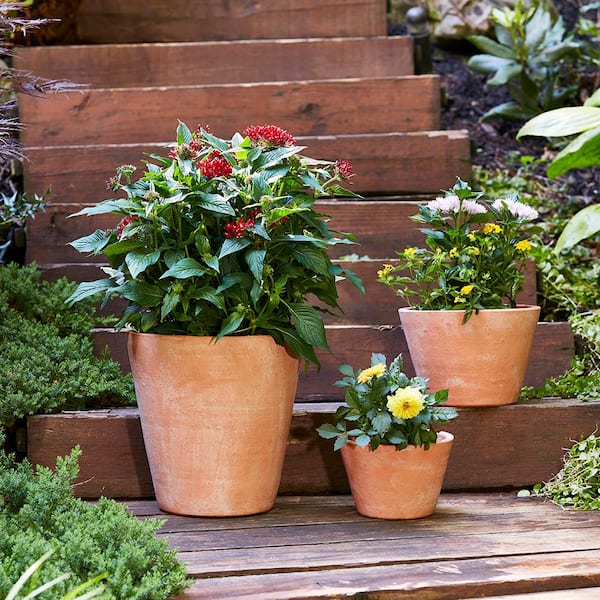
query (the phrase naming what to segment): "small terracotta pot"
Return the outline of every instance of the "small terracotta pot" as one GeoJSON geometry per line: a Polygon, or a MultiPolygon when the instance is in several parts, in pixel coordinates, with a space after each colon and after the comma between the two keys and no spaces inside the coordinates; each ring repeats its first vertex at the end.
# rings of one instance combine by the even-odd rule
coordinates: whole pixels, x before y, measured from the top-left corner
{"type": "Polygon", "coordinates": [[[383,445],[372,451],[369,447],[361,448],[351,440],[341,448],[342,457],[357,511],[364,516],[385,519],[415,519],[429,516],[434,512],[442,486],[454,437],[449,432],[439,432],[437,441],[426,450],[422,447],[410,446],[399,451],[393,446],[383,445]]]}
{"type": "Polygon", "coordinates": [[[429,379],[428,388],[434,391],[449,388],[448,406],[493,406],[511,404],[517,401],[524,381],[540,311],[540,306],[520,306],[515,308],[481,310],[464,323],[464,311],[440,310],[418,310],[411,308],[399,308],[399,315],[416,375],[429,379]]]}
{"type": "Polygon", "coordinates": [[[288,437],[299,372],[299,361],[269,336],[224,337],[217,342],[211,337],[129,333],[128,347],[146,449],[157,501],[161,510],[178,514],[198,516],[238,516],[265,512],[272,508],[278,490],[288,437]]]}

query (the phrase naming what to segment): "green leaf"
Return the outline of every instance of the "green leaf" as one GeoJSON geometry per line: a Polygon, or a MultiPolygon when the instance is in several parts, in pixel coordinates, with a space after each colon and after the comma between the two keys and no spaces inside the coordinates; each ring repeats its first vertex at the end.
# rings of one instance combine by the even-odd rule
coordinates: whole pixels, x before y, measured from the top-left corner
{"type": "Polygon", "coordinates": [[[177,137],[177,144],[181,145],[189,143],[192,139],[192,134],[189,128],[182,122],[180,120],[176,131],[177,137]]]}
{"type": "Polygon", "coordinates": [[[264,261],[266,253],[266,250],[262,249],[253,249],[245,252],[245,259],[256,281],[261,282],[263,275],[264,261]]]}
{"type": "Polygon", "coordinates": [[[139,248],[143,248],[143,244],[139,241],[135,239],[128,239],[122,240],[109,245],[103,250],[103,254],[108,257],[123,254],[139,248]]]}
{"type": "Polygon", "coordinates": [[[80,283],[72,294],[67,298],[66,302],[69,306],[73,306],[77,302],[94,295],[118,287],[109,279],[96,280],[96,281],[80,283]]]}
{"type": "Polygon", "coordinates": [[[590,237],[600,231],[600,204],[594,204],[583,209],[574,215],[568,223],[558,239],[555,250],[557,252],[572,247],[581,241],[590,237]]]}
{"type": "Polygon", "coordinates": [[[161,310],[161,320],[164,320],[173,310],[177,305],[180,299],[180,295],[170,290],[165,296],[162,303],[161,310]]]}
{"type": "Polygon", "coordinates": [[[370,442],[370,437],[369,435],[363,434],[355,439],[355,443],[360,447],[363,448],[367,446],[370,442]]]}
{"type": "Polygon", "coordinates": [[[318,432],[319,436],[325,439],[331,439],[335,438],[339,436],[340,432],[334,425],[330,424],[324,424],[315,429],[318,432]]]}
{"type": "Polygon", "coordinates": [[[467,36],[468,41],[472,43],[477,49],[489,55],[514,61],[516,58],[515,54],[512,48],[502,45],[486,36],[479,35],[467,36]]]}
{"type": "Polygon", "coordinates": [[[466,64],[475,71],[487,74],[491,73],[495,73],[499,70],[514,65],[514,61],[509,59],[496,57],[486,54],[473,55],[466,64]]]}
{"type": "Polygon", "coordinates": [[[352,377],[354,376],[354,370],[352,366],[348,364],[342,364],[344,365],[340,365],[338,370],[341,374],[345,376],[352,377]]]}
{"type": "Polygon", "coordinates": [[[299,335],[310,345],[329,350],[327,342],[323,320],[320,313],[314,308],[308,305],[302,304],[288,305],[294,321],[294,325],[299,335]]]}
{"type": "Polygon", "coordinates": [[[155,250],[151,252],[137,251],[128,253],[125,258],[125,261],[133,279],[136,279],[138,275],[142,273],[150,266],[156,263],[160,257],[160,250],[155,250]]]}
{"type": "Polygon", "coordinates": [[[135,280],[126,283],[118,289],[118,292],[125,298],[143,307],[152,307],[156,306],[162,302],[164,296],[164,292],[159,286],[140,281],[135,280]]]}
{"type": "Polygon", "coordinates": [[[99,254],[104,249],[111,239],[111,235],[103,230],[98,229],[91,234],[77,239],[69,243],[69,244],[79,252],[90,252],[94,254],[99,254]]]}
{"type": "Polygon", "coordinates": [[[177,279],[186,279],[192,277],[201,276],[206,273],[206,269],[202,267],[202,265],[192,258],[185,258],[178,260],[174,265],[161,275],[160,279],[171,277],[177,279]]]}
{"type": "Polygon", "coordinates": [[[372,425],[375,429],[380,435],[384,435],[389,429],[392,423],[392,419],[389,413],[384,411],[380,411],[372,420],[372,425]]]}
{"type": "Polygon", "coordinates": [[[305,267],[316,273],[327,275],[329,274],[330,259],[326,252],[322,249],[310,246],[293,252],[293,256],[305,267]]]}
{"type": "Polygon", "coordinates": [[[223,321],[221,330],[216,337],[217,340],[222,338],[224,336],[234,333],[241,325],[244,319],[244,315],[241,315],[237,313],[234,313],[230,315],[223,321]]]}
{"type": "Polygon", "coordinates": [[[224,215],[235,216],[235,210],[221,195],[201,192],[193,192],[183,197],[188,200],[193,200],[194,205],[211,212],[220,215],[224,215]]]}
{"type": "Polygon", "coordinates": [[[573,140],[556,155],[546,171],[550,178],[555,178],[572,169],[579,168],[592,167],[600,165],[600,127],[586,131],[573,140]]]}
{"type": "Polygon", "coordinates": [[[224,240],[219,253],[219,260],[226,256],[230,254],[238,252],[248,247],[251,243],[250,239],[244,238],[229,238],[224,240]]]}
{"type": "Polygon", "coordinates": [[[562,137],[584,132],[588,130],[600,127],[600,107],[592,106],[582,106],[578,107],[566,107],[548,111],[536,116],[529,121],[521,128],[517,134],[517,139],[527,135],[550,137],[562,137]]]}

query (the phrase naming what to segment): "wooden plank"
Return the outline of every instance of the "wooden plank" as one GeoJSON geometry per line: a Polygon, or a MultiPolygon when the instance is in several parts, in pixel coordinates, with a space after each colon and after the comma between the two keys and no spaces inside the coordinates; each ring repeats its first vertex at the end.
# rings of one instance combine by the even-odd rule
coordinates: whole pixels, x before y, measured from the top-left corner
{"type": "Polygon", "coordinates": [[[598,600],[600,597],[600,587],[586,587],[586,588],[562,590],[557,591],[535,592],[525,594],[521,594],[496,596],[489,596],[487,600],[598,600]]]}
{"type": "MultiPolygon", "coordinates": [[[[574,440],[592,433],[600,426],[600,405],[572,400],[545,399],[490,409],[459,409],[459,417],[443,427],[456,436],[444,484],[444,490],[520,488],[547,480],[561,469],[564,451],[574,440]],[[535,425],[544,422],[543,430],[535,425]]],[[[95,498],[102,494],[111,497],[152,497],[153,492],[136,409],[114,409],[102,411],[89,411],[28,417],[28,453],[32,463],[53,466],[57,456],[66,455],[76,443],[82,447],[81,472],[75,491],[81,497],[95,498]]],[[[340,455],[333,452],[331,441],[319,438],[315,430],[321,423],[330,422],[338,403],[316,404],[297,403],[295,407],[279,494],[313,494],[348,493],[349,487],[340,455]]],[[[183,519],[173,531],[184,531],[199,525],[196,521],[183,519]]],[[[348,512],[338,515],[333,510],[328,517],[320,516],[318,522],[336,522],[348,512]]],[[[281,510],[271,515],[275,523],[286,516],[281,510]]],[[[310,524],[310,514],[305,512],[298,524],[310,524]]],[[[499,510],[509,520],[515,511],[499,510]]]]}
{"type": "MultiPolygon", "coordinates": [[[[298,387],[298,398],[307,401],[327,401],[341,399],[344,390],[333,385],[339,377],[338,367],[342,364],[350,364],[356,367],[369,364],[372,352],[379,352],[391,359],[398,354],[403,354],[405,371],[411,376],[414,372],[403,333],[400,325],[372,325],[326,325],[326,331],[331,352],[318,351],[317,355],[321,362],[321,370],[317,373],[313,367],[308,375],[301,375],[298,387]]],[[[559,322],[549,323],[539,322],[537,328],[524,385],[540,386],[549,377],[559,375],[569,368],[574,351],[574,342],[569,323],[559,322]]],[[[112,357],[121,364],[124,370],[130,370],[126,347],[126,332],[116,332],[111,329],[96,329],[94,336],[94,346],[98,351],[108,345],[112,357]]]]}
{"type": "Polygon", "coordinates": [[[15,49],[15,67],[49,79],[65,79],[99,88],[170,86],[200,84],[235,83],[365,77],[384,77],[414,75],[412,38],[408,36],[358,38],[250,40],[222,42],[207,42],[57,46],[41,46],[19,47],[15,49]]]}
{"type": "Polygon", "coordinates": [[[77,31],[79,39],[87,43],[128,43],[276,38],[371,36],[386,35],[386,4],[378,0],[286,0],[263,0],[256,2],[246,0],[233,2],[226,0],[172,0],[168,3],[158,0],[131,0],[125,3],[118,0],[83,0],[78,10],[77,31]]]}
{"type": "MultiPolygon", "coordinates": [[[[463,131],[443,131],[439,132],[392,132],[375,134],[298,137],[297,142],[306,147],[305,155],[324,160],[350,159],[353,164],[355,175],[351,180],[351,190],[363,194],[438,194],[440,190],[450,188],[458,177],[469,181],[471,170],[468,132],[463,131]],[[429,170],[422,167],[428,164],[435,164],[437,169],[429,170]]],[[[87,203],[99,201],[107,197],[106,183],[120,164],[132,164],[141,169],[147,153],[166,154],[165,145],[151,144],[49,147],[26,148],[27,161],[23,164],[26,193],[41,193],[51,185],[53,193],[50,201],[54,203],[87,203]]],[[[174,130],[168,138],[174,138],[174,130]]]]}
{"type": "Polygon", "coordinates": [[[45,146],[165,142],[171,140],[179,119],[194,128],[198,123],[209,124],[216,135],[228,137],[250,125],[271,122],[298,136],[389,132],[392,123],[397,132],[439,130],[440,108],[439,78],[436,74],[388,78],[353,79],[214,85],[193,85],[174,87],[100,89],[61,94],[48,98],[41,98],[20,94],[18,100],[21,120],[28,125],[22,132],[21,139],[25,147],[45,146]]]}
{"type": "Polygon", "coordinates": [[[255,575],[251,577],[237,576],[199,580],[177,598],[183,600],[235,598],[240,600],[259,597],[270,600],[280,600],[357,597],[373,600],[409,599],[414,600],[437,600],[453,598],[484,597],[494,593],[542,591],[573,588],[583,585],[600,585],[600,550],[534,554],[526,556],[506,556],[442,561],[402,562],[401,555],[394,564],[352,568],[326,569],[313,571],[255,575]]]}

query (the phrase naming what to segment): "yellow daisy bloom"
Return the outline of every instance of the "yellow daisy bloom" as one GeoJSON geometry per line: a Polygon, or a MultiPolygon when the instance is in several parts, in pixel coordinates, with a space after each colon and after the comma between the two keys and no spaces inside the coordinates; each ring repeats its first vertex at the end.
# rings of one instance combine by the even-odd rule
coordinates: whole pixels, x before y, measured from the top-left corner
{"type": "Polygon", "coordinates": [[[502,232],[502,228],[498,224],[490,223],[486,223],[482,229],[482,232],[486,235],[490,234],[491,233],[500,233],[502,232]]]}
{"type": "Polygon", "coordinates": [[[377,275],[380,277],[383,277],[389,274],[393,269],[393,265],[389,264],[384,264],[382,269],[377,271],[377,275]]]}
{"type": "Polygon", "coordinates": [[[468,284],[470,285],[466,285],[461,288],[460,293],[462,295],[467,295],[471,293],[474,288],[474,285],[472,284],[468,284]]]}
{"type": "Polygon", "coordinates": [[[474,232],[470,232],[467,236],[470,241],[476,241],[476,234],[474,232]]]}
{"type": "Polygon", "coordinates": [[[521,252],[525,252],[530,251],[532,247],[531,243],[527,240],[520,240],[515,246],[516,250],[521,252]]]}
{"type": "Polygon", "coordinates": [[[406,258],[410,258],[414,256],[416,253],[416,248],[412,247],[409,247],[405,249],[403,253],[406,258]]]}
{"type": "Polygon", "coordinates": [[[361,371],[357,378],[358,383],[362,384],[370,381],[374,377],[379,377],[385,373],[385,363],[379,363],[371,367],[361,371]]]}
{"type": "Polygon", "coordinates": [[[393,394],[387,397],[387,407],[394,417],[402,419],[409,419],[418,415],[424,407],[424,397],[418,389],[410,387],[400,388],[393,394]]]}
{"type": "Polygon", "coordinates": [[[453,247],[449,252],[449,257],[452,258],[460,256],[456,247],[453,247]]]}
{"type": "Polygon", "coordinates": [[[459,295],[454,298],[454,303],[458,303],[465,302],[465,298],[464,297],[459,295]]]}

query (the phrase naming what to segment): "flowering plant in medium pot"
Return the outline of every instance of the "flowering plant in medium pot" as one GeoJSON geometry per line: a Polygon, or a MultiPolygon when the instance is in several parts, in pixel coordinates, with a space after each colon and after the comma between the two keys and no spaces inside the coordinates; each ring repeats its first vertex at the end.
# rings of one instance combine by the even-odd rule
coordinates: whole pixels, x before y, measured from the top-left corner
{"type": "Polygon", "coordinates": [[[350,235],[329,230],[328,216],[318,212],[315,202],[320,197],[356,195],[341,186],[353,175],[349,161],[319,161],[306,156],[291,134],[277,126],[252,126],[226,140],[214,136],[206,126],[193,131],[180,122],[175,143],[166,156],[150,155],[142,176],[133,181],[134,166],[121,166],[111,181],[112,190],[124,192],[125,198],[109,199],[79,211],[77,215],[117,214],[121,219],[115,228],[96,231],[71,243],[79,251],[105,255],[104,279],[80,284],[70,299],[71,303],[101,292],[105,302],[114,296],[128,300],[116,328],[129,328],[128,346],[146,445],[158,502],[164,510],[188,514],[215,515],[250,514],[270,509],[277,492],[301,360],[319,365],[315,348],[328,349],[322,313],[338,311],[337,281],[345,277],[362,290],[362,283],[352,272],[331,261],[327,250],[335,245],[353,243],[350,235]],[[151,448],[153,438],[161,449],[170,444],[170,458],[161,460],[151,448]],[[143,416],[151,408],[160,407],[164,414],[150,418],[143,416]],[[193,426],[188,434],[181,434],[182,419],[193,426]],[[168,442],[164,432],[177,427],[178,434],[168,442]],[[200,478],[197,484],[191,481],[192,473],[200,478]],[[228,435],[222,434],[225,421],[228,435]]]}
{"type": "Polygon", "coordinates": [[[454,436],[446,431],[437,431],[437,426],[457,417],[456,409],[442,406],[448,395],[447,390],[439,390],[433,393],[427,392],[427,380],[419,377],[409,377],[404,373],[402,356],[398,355],[388,366],[385,355],[372,353],[370,368],[355,371],[351,365],[342,365],[339,370],[344,377],[335,384],[345,388],[345,401],[336,411],[333,424],[323,424],[317,430],[321,437],[334,440],[334,450],[341,450],[352,493],[358,512],[366,516],[386,518],[416,518],[429,515],[434,511],[443,481],[454,436]]]}
{"type": "Polygon", "coordinates": [[[530,252],[540,229],[535,223],[539,213],[519,200],[517,195],[493,200],[485,198],[483,192],[473,190],[469,184],[459,179],[455,185],[442,196],[420,206],[418,214],[412,217],[426,237],[424,248],[409,247],[399,252],[397,264],[386,264],[377,274],[379,280],[410,306],[398,309],[416,374],[428,378],[433,388],[449,388],[449,405],[496,405],[516,402],[523,382],[539,314],[540,307],[517,304],[517,295],[522,291],[530,252]]]}

